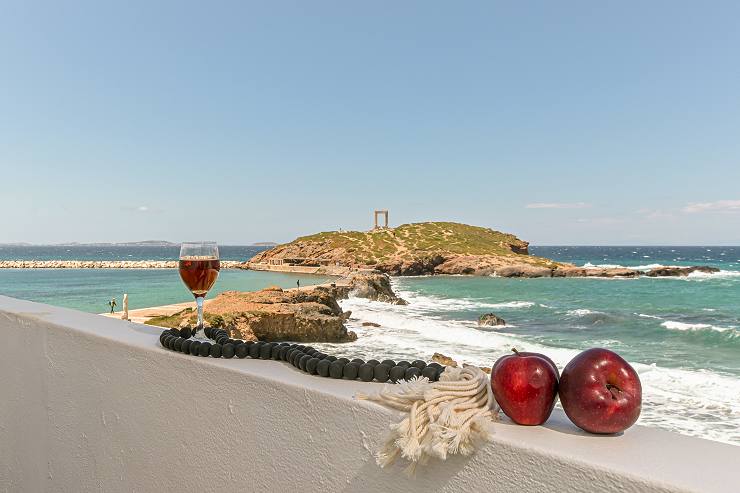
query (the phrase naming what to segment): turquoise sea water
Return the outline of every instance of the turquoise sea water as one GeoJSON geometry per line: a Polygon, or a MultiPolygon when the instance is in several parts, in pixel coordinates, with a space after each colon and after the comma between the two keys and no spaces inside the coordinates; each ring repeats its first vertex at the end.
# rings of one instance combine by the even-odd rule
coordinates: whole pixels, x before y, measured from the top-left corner
{"type": "MultiPolygon", "coordinates": [[[[712,265],[723,270],[717,274],[692,275],[687,278],[591,279],[514,279],[444,276],[394,279],[396,290],[411,303],[407,306],[396,306],[359,299],[342,301],[344,309],[353,311],[349,326],[360,335],[355,343],[327,346],[336,351],[361,357],[428,358],[437,351],[463,361],[487,366],[514,347],[547,353],[562,367],[579,351],[594,346],[608,347],[624,356],[639,372],[644,388],[644,408],[640,423],[740,445],[740,247],[532,247],[532,253],[582,265],[712,265]],[[477,316],[492,311],[508,321],[505,327],[477,327],[477,316]],[[361,327],[366,320],[382,324],[379,328],[361,327]]],[[[128,292],[134,308],[189,300],[175,270],[0,270],[0,294],[95,312],[105,312],[109,298],[128,292]]],[[[275,284],[291,288],[300,277],[302,285],[325,280],[311,276],[224,270],[219,277],[215,292],[231,289],[250,290],[275,284]]],[[[140,259],[173,258],[173,252],[139,251],[130,248],[115,252],[119,257],[94,257],[111,253],[91,252],[92,258],[119,258],[140,259]]],[[[25,253],[35,259],[42,253],[49,258],[80,258],[80,251],[63,252],[51,251],[25,253]]],[[[243,259],[253,253],[239,246],[222,258],[243,259]]],[[[0,258],[19,258],[1,250],[0,258]]]]}
{"type": "MultiPolygon", "coordinates": [[[[183,284],[176,269],[36,269],[20,270],[0,269],[0,294],[95,313],[102,313],[109,309],[107,303],[112,298],[116,298],[120,310],[123,292],[129,294],[129,309],[135,309],[189,301],[193,299],[183,284]]],[[[252,291],[275,285],[285,288],[296,287],[296,281],[300,280],[302,285],[325,283],[329,278],[324,276],[302,275],[298,276],[293,274],[222,269],[213,290],[208,294],[209,298],[227,290],[252,291]]]]}

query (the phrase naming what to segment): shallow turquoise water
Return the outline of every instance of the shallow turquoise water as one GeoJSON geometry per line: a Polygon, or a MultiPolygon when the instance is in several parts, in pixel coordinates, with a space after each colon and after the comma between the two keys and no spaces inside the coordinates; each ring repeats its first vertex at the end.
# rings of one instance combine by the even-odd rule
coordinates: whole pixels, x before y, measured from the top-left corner
{"type": "MultiPolygon", "coordinates": [[[[182,282],[176,269],[24,269],[20,270],[0,269],[0,294],[99,314],[108,310],[108,301],[115,296],[120,310],[123,293],[129,293],[129,308],[133,309],[189,301],[193,299],[182,282]]],[[[208,298],[229,290],[252,291],[274,285],[286,288],[295,287],[297,279],[304,285],[324,283],[331,278],[323,276],[299,275],[280,273],[222,269],[217,281],[208,298]]]]}

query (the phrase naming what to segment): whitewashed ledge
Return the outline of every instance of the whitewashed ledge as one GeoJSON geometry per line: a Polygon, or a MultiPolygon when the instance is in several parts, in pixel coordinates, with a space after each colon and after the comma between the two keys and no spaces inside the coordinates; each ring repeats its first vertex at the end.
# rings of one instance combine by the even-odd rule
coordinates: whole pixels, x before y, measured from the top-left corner
{"type": "MultiPolygon", "coordinates": [[[[0,260],[0,269],[172,269],[178,267],[178,261],[141,260],[129,261],[117,261],[69,260],[0,260]]],[[[229,261],[223,260],[220,262],[221,268],[243,268],[246,264],[239,261],[229,261]]]]}
{"type": "Polygon", "coordinates": [[[494,440],[472,457],[433,463],[412,480],[403,475],[400,468],[379,469],[372,456],[390,423],[399,415],[369,402],[352,400],[354,392],[377,389],[377,385],[312,377],[278,361],[197,358],[168,351],[158,346],[158,330],[150,327],[0,296],[0,397],[0,492],[148,491],[401,491],[405,492],[460,491],[676,492],[681,491],[738,492],[739,447],[637,426],[620,437],[599,437],[580,433],[558,412],[545,427],[521,427],[504,422],[494,425],[494,440]]]}

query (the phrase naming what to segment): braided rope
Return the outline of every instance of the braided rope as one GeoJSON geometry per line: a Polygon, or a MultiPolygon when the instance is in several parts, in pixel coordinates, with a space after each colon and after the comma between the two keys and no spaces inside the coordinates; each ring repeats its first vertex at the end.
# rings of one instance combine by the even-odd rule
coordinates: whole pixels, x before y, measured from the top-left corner
{"type": "Polygon", "coordinates": [[[490,430],[488,424],[496,418],[498,407],[493,395],[488,377],[480,368],[465,364],[463,368],[447,368],[438,382],[431,382],[423,377],[389,386],[374,394],[356,393],[356,399],[373,401],[385,406],[408,413],[401,421],[390,425],[390,433],[385,443],[376,454],[376,460],[379,466],[384,467],[391,465],[400,457],[410,462],[405,471],[410,475],[414,474],[418,465],[425,465],[433,456],[443,460],[452,454],[471,455],[479,442],[490,439],[490,430]]]}

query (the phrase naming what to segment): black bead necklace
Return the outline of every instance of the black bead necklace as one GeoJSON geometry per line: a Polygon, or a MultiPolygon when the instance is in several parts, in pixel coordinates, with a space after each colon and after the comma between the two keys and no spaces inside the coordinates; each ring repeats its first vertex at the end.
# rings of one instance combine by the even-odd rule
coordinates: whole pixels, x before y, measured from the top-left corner
{"type": "Polygon", "coordinates": [[[376,381],[382,383],[390,381],[394,383],[422,376],[436,382],[445,367],[435,362],[428,364],[421,360],[396,362],[389,359],[380,361],[373,359],[366,361],[359,359],[338,358],[321,352],[310,346],[284,342],[245,341],[231,338],[225,330],[217,328],[207,327],[204,334],[214,343],[190,340],[191,332],[189,328],[164,330],[159,338],[161,345],[168,349],[195,356],[221,358],[236,358],[268,359],[284,361],[309,374],[338,379],[359,380],[366,382],[376,381]]]}

